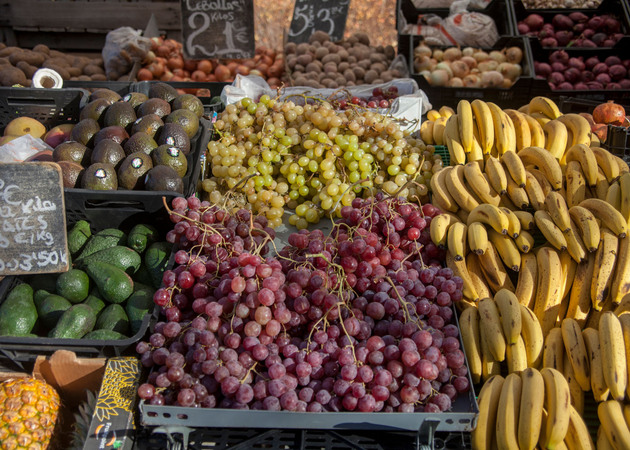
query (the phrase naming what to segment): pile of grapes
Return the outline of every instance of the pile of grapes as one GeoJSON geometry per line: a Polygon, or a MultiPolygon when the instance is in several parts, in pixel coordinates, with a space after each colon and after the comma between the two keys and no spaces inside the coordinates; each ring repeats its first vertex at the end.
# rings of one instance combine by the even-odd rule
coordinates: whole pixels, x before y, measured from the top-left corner
{"type": "Polygon", "coordinates": [[[306,229],[309,223],[317,223],[324,216],[339,217],[342,207],[351,205],[355,198],[373,194],[374,188],[412,200],[427,201],[430,176],[443,165],[421,140],[412,138],[392,118],[361,108],[354,108],[343,111],[335,110],[330,102],[314,101],[301,106],[292,101],[278,101],[264,94],[257,103],[248,98],[227,106],[214,125],[218,138],[208,144],[208,177],[202,181],[202,187],[211,203],[220,204],[225,193],[235,191],[241,193],[241,206],[251,208],[254,213],[266,217],[271,228],[281,225],[285,206],[296,212],[288,220],[299,229],[306,229]]]}
{"type": "Polygon", "coordinates": [[[252,217],[247,209],[232,214],[198,198],[174,198],[170,217],[176,223],[167,238],[180,247],[175,255],[176,267],[164,273],[163,284],[153,299],[163,310],[166,320],[157,323],[148,341],[139,342],[136,349],[144,366],[152,369],[147,381],[140,386],[137,394],[151,405],[293,411],[430,412],[447,411],[458,394],[469,390],[467,369],[453,317],[453,303],[462,299],[462,280],[440,264],[445,254],[430,241],[429,223],[440,212],[430,204],[419,206],[380,193],[369,199],[356,199],[341,209],[341,216],[327,237],[320,230],[302,231],[290,235],[288,245],[269,257],[274,233],[263,216],[252,217]]]}
{"type": "Polygon", "coordinates": [[[364,98],[353,96],[349,99],[343,99],[334,103],[335,108],[345,110],[350,108],[355,105],[365,108],[379,108],[383,109],[390,108],[394,100],[399,97],[398,89],[395,85],[384,89],[379,87],[373,88],[371,97],[364,98]]]}

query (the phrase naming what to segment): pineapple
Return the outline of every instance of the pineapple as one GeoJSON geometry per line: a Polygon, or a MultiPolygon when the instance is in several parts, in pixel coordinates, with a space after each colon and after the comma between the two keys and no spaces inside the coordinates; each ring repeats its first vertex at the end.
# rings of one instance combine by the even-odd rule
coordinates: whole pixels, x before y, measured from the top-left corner
{"type": "Polygon", "coordinates": [[[43,381],[32,378],[8,379],[0,384],[0,450],[22,449],[35,450],[45,450],[48,446],[52,436],[59,410],[60,402],[59,396],[55,389],[43,381]]]}

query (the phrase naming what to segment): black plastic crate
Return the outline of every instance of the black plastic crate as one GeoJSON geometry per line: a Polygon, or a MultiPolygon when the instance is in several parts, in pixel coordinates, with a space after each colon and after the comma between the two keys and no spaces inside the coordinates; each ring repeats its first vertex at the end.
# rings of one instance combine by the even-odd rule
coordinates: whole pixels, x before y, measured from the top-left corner
{"type": "MultiPolygon", "coordinates": [[[[522,74],[510,88],[480,88],[458,87],[445,87],[431,86],[422,75],[415,73],[413,61],[413,53],[415,48],[422,40],[421,36],[412,36],[409,54],[411,77],[416,80],[419,89],[425,92],[433,105],[456,107],[458,102],[463,99],[469,100],[478,99],[493,102],[503,108],[517,108],[529,102],[531,85],[534,72],[529,41],[521,37],[502,37],[493,48],[483,49],[488,52],[514,46],[522,47],[523,53],[523,58],[521,62],[522,74]]],[[[444,49],[449,47],[431,47],[444,49]]]]}
{"type": "MultiPolygon", "coordinates": [[[[220,96],[224,86],[231,84],[232,83],[220,82],[166,82],[166,84],[170,85],[177,89],[187,93],[194,93],[200,89],[208,89],[210,92],[210,96],[203,96],[199,97],[204,107],[204,115],[212,120],[213,114],[223,111],[225,107],[222,102],[213,101],[214,98],[220,96]]],[[[159,83],[156,81],[142,81],[134,83],[131,88],[131,92],[138,92],[148,94],[151,84],[159,83]]]]}
{"type": "MultiPolygon", "coordinates": [[[[530,14],[538,14],[543,17],[545,23],[551,23],[553,16],[557,14],[562,14],[567,15],[573,12],[581,12],[590,17],[597,15],[609,14],[620,20],[621,24],[621,33],[626,35],[617,42],[612,48],[619,49],[630,45],[630,19],[623,1],[619,0],[603,0],[597,8],[591,9],[526,9],[520,0],[509,0],[512,4],[512,17],[513,27],[515,34],[519,35],[517,27],[518,22],[522,20],[530,14]]],[[[599,48],[584,48],[592,52],[597,52],[603,48],[610,48],[612,47],[601,47],[599,48]]],[[[530,39],[538,41],[538,37],[530,35],[530,39]]],[[[547,47],[549,48],[558,49],[558,47],[547,47]]]]}
{"type": "MultiPolygon", "coordinates": [[[[546,79],[534,76],[531,86],[531,97],[538,96],[545,96],[553,99],[558,102],[561,96],[592,100],[600,103],[611,100],[623,105],[630,105],[630,89],[624,89],[582,90],[552,90],[546,79]]],[[[585,60],[593,56],[597,56],[602,62],[609,56],[616,56],[622,59],[630,59],[630,46],[619,48],[604,48],[600,49],[594,54],[592,49],[566,48],[565,51],[572,57],[578,57],[582,56],[585,60]]],[[[541,47],[540,43],[534,40],[530,42],[531,53],[533,62],[548,62],[550,55],[557,49],[545,48],[541,47]]],[[[629,74],[626,78],[630,78],[629,74]]]]}
{"type": "MultiPolygon", "coordinates": [[[[407,23],[414,24],[418,22],[420,16],[428,14],[435,14],[443,18],[449,17],[449,8],[427,9],[416,9],[411,0],[396,0],[396,26],[398,37],[398,55],[404,55],[407,59],[414,35],[405,34],[401,33],[401,28],[400,17],[404,17],[407,23]]],[[[480,10],[471,8],[470,11],[480,12],[491,17],[495,22],[499,36],[504,37],[515,36],[515,31],[512,25],[512,20],[511,5],[509,0],[492,0],[484,9],[480,10]]]]}
{"type": "Polygon", "coordinates": [[[27,88],[0,87],[0,130],[3,130],[8,123],[15,118],[25,116],[37,119],[48,129],[64,123],[76,123],[81,108],[87,100],[86,91],[79,89],[49,89],[27,88]]]}

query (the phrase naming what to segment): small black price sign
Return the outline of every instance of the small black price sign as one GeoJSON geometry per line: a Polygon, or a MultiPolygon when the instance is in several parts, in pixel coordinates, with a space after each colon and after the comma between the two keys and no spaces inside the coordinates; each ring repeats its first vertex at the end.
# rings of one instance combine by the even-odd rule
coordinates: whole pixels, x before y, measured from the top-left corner
{"type": "Polygon", "coordinates": [[[19,274],[65,272],[69,269],[67,243],[65,208],[61,169],[57,164],[45,162],[0,163],[0,275],[15,275],[19,274]]]}
{"type": "Polygon", "coordinates": [[[183,48],[184,54],[188,59],[225,58],[252,58],[255,54],[254,17],[254,9],[253,0],[181,0],[182,33],[184,43],[183,48]]]}
{"type": "Polygon", "coordinates": [[[298,43],[307,42],[314,31],[323,31],[329,34],[332,41],[338,41],[342,39],[344,34],[349,4],[350,0],[296,0],[294,8],[292,20],[288,36],[288,41],[298,43]]]}

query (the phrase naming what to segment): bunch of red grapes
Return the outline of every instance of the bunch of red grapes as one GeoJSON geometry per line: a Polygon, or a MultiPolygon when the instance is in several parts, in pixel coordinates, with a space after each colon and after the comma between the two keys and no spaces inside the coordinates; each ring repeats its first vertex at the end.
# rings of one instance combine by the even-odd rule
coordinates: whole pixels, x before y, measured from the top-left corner
{"type": "Polygon", "coordinates": [[[319,229],[292,234],[287,245],[274,256],[266,256],[274,233],[261,218],[241,209],[234,215],[194,198],[174,200],[171,218],[176,223],[168,238],[180,246],[175,256],[176,267],[163,273],[164,286],[155,293],[154,301],[163,308],[165,320],[157,323],[148,342],[139,342],[136,349],[144,366],[152,369],[147,381],[138,388],[138,395],[152,405],[289,411],[436,412],[447,411],[458,394],[469,390],[469,378],[453,315],[453,303],[461,299],[462,280],[440,264],[445,254],[430,241],[429,223],[440,211],[428,203],[420,207],[403,200],[378,194],[370,199],[356,199],[341,210],[341,218],[327,237],[319,229]]]}
{"type": "Polygon", "coordinates": [[[345,99],[338,101],[337,109],[344,110],[349,109],[353,104],[365,108],[377,108],[386,109],[391,107],[393,102],[399,95],[398,89],[395,85],[384,89],[378,87],[374,88],[371,96],[366,99],[355,96],[351,97],[349,100],[345,99]]]}

